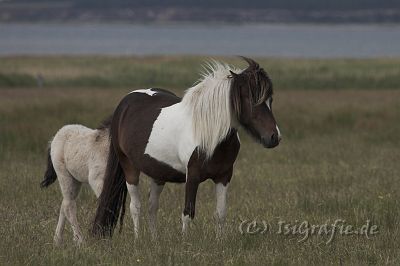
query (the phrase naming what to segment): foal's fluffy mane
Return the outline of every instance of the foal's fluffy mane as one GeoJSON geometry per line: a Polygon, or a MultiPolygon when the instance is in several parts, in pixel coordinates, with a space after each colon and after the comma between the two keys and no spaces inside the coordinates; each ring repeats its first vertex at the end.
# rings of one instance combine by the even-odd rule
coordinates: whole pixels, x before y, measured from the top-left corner
{"type": "Polygon", "coordinates": [[[232,82],[233,80],[229,70],[237,73],[242,71],[227,64],[213,60],[211,60],[204,65],[204,70],[201,77],[196,85],[188,89],[183,97],[182,101],[190,110],[192,118],[194,137],[201,150],[205,152],[207,158],[210,158],[218,144],[225,139],[232,126],[230,95],[232,82]]]}

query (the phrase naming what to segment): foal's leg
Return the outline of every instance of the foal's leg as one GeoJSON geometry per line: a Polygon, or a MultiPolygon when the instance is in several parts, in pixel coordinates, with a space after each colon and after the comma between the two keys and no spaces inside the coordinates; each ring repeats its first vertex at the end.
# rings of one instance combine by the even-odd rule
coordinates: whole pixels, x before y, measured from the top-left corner
{"type": "Polygon", "coordinates": [[[157,233],[156,231],[157,217],[157,213],[159,206],[159,198],[162,191],[164,187],[164,184],[160,184],[156,183],[152,178],[151,181],[151,186],[149,196],[149,225],[151,233],[153,238],[155,238],[157,233]]]}
{"type": "Polygon", "coordinates": [[[90,171],[89,172],[88,182],[90,186],[94,192],[97,198],[99,198],[100,195],[102,190],[104,179],[104,177],[105,171],[103,168],[104,171],[98,171],[94,170],[90,171]]]}
{"type": "Polygon", "coordinates": [[[141,208],[139,189],[139,177],[140,173],[130,162],[126,156],[121,156],[120,160],[121,166],[123,169],[125,176],[127,187],[127,189],[131,199],[130,204],[130,210],[134,225],[134,230],[135,238],[138,239],[139,229],[140,208],[141,208]]]}
{"type": "MultiPolygon", "coordinates": [[[[81,183],[75,179],[68,173],[64,173],[60,174],[58,172],[58,177],[63,197],[60,213],[60,218],[59,224],[61,229],[63,222],[61,222],[61,211],[67,219],[71,225],[73,232],[74,236],[74,240],[79,246],[83,241],[83,236],[78,223],[77,218],[77,214],[76,199],[80,190],[81,183]]],[[[57,225],[57,229],[59,228],[57,225]]],[[[57,231],[56,229],[56,235],[57,231]]]]}
{"type": "Polygon", "coordinates": [[[61,204],[59,218],[55,233],[54,237],[54,241],[55,245],[60,246],[62,242],[62,237],[65,225],[65,221],[66,217],[65,218],[64,211],[62,206],[61,204]]]}

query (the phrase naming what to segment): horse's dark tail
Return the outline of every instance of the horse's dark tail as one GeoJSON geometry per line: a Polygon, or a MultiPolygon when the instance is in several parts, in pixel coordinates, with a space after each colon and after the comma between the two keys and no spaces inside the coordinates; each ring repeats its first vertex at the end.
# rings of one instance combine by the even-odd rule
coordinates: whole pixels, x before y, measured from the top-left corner
{"type": "Polygon", "coordinates": [[[53,182],[54,183],[57,178],[57,175],[54,168],[51,158],[51,147],[48,148],[47,165],[47,169],[44,175],[44,180],[40,183],[40,187],[43,188],[50,186],[53,182]]]}
{"type": "Polygon", "coordinates": [[[127,188],[123,171],[120,164],[113,144],[110,137],[110,146],[106,171],[105,173],[104,180],[103,189],[98,201],[98,205],[92,229],[92,235],[99,237],[111,237],[118,221],[120,215],[120,224],[122,230],[123,219],[125,211],[125,205],[127,193],[127,188]]]}

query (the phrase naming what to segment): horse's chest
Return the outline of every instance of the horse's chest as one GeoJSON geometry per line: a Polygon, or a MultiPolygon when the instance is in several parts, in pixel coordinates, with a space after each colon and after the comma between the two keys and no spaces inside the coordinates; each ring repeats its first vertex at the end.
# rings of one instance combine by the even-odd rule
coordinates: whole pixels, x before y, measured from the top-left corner
{"type": "Polygon", "coordinates": [[[240,143],[236,134],[236,130],[232,130],[232,132],[228,135],[226,139],[217,146],[211,158],[207,160],[204,153],[196,149],[193,153],[189,161],[188,169],[199,169],[194,171],[199,175],[200,181],[203,181],[209,178],[215,180],[221,180],[221,178],[230,178],[235,160],[236,160],[240,147],[240,143]]]}

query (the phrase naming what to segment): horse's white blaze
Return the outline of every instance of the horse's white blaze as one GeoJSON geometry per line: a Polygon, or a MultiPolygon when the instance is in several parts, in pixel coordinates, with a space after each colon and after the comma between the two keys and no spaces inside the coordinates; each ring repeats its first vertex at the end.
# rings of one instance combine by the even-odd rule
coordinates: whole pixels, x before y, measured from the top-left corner
{"type": "Polygon", "coordinates": [[[150,89],[141,89],[132,91],[131,93],[144,93],[150,96],[152,96],[158,92],[152,90],[152,88],[148,88],[150,89]]]}
{"type": "Polygon", "coordinates": [[[215,185],[216,201],[216,213],[219,225],[222,226],[223,222],[224,223],[226,215],[226,200],[228,187],[228,183],[225,187],[222,183],[218,183],[215,185]]]}
{"type": "MultiPolygon", "coordinates": [[[[272,111],[271,108],[271,97],[270,97],[266,100],[266,104],[268,108],[268,109],[272,111]]],[[[278,134],[278,138],[281,138],[281,133],[277,124],[276,125],[276,129],[278,134]]]]}
{"type": "Polygon", "coordinates": [[[270,97],[266,100],[266,104],[269,110],[271,110],[271,97],[270,97]]]}
{"type": "Polygon", "coordinates": [[[278,133],[278,137],[281,138],[281,133],[277,124],[276,127],[278,133]]]}
{"type": "Polygon", "coordinates": [[[138,186],[127,184],[126,182],[128,191],[131,199],[130,206],[130,210],[134,225],[134,231],[136,239],[138,237],[139,229],[139,225],[140,209],[141,207],[139,190],[138,186]]]}
{"type": "Polygon", "coordinates": [[[182,173],[186,173],[186,167],[190,157],[197,145],[194,141],[191,119],[182,103],[178,103],[176,104],[162,109],[160,114],[153,124],[152,132],[151,133],[146,146],[145,153],[157,160],[167,164],[176,170],[182,173]]]}
{"type": "Polygon", "coordinates": [[[239,134],[240,133],[236,132],[238,141],[239,141],[239,145],[241,143],[240,139],[239,134]]]}

